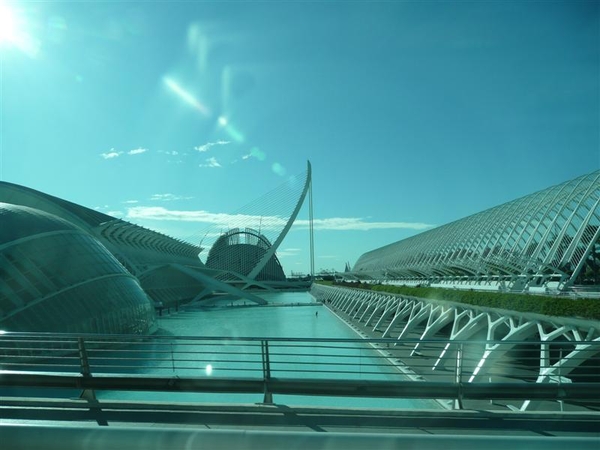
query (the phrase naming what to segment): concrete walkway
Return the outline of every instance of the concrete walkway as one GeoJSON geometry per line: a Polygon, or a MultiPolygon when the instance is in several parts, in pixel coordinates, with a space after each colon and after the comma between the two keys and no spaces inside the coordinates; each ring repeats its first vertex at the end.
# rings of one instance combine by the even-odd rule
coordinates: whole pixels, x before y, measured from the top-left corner
{"type": "MultiPolygon", "coordinates": [[[[432,367],[445,346],[441,343],[437,345],[428,342],[428,347],[419,347],[417,355],[413,354],[414,342],[406,345],[371,344],[374,348],[401,372],[411,379],[429,381],[451,382],[455,380],[454,361],[449,368],[439,367],[433,372],[432,367]]],[[[372,326],[367,327],[362,323],[354,319],[348,314],[327,304],[323,304],[328,310],[356,332],[360,336],[366,339],[375,339],[382,338],[383,330],[378,329],[373,330],[372,326]]],[[[463,409],[470,410],[482,410],[499,411],[514,410],[520,408],[520,403],[516,401],[498,401],[464,400],[462,404],[463,409]]],[[[574,411],[590,411],[590,408],[572,404],[561,404],[557,402],[536,402],[534,407],[529,409],[544,411],[574,411]]],[[[518,379],[519,374],[514,367],[507,367],[506,371],[507,377],[495,377],[493,381],[498,382],[523,382],[518,379]]],[[[456,409],[455,401],[439,400],[438,403],[445,409],[456,409]]],[[[409,334],[408,339],[418,340],[421,332],[414,332],[409,334]]],[[[499,362],[495,364],[503,364],[499,362]]]]}
{"type": "Polygon", "coordinates": [[[290,407],[284,405],[248,404],[212,404],[112,401],[89,401],[82,399],[15,398],[3,397],[0,401],[0,425],[23,425],[71,427],[105,427],[182,428],[197,430],[276,430],[280,432],[311,432],[439,435],[490,436],[552,436],[600,438],[598,428],[600,413],[544,413],[500,411],[430,410],[400,410],[348,408],[290,407]]]}

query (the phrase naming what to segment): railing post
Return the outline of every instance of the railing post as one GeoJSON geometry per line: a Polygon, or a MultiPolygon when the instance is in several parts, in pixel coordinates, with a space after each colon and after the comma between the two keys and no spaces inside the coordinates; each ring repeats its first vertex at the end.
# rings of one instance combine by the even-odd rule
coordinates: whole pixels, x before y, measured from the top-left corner
{"type": "Polygon", "coordinates": [[[273,399],[272,394],[269,390],[268,383],[270,379],[270,362],[269,355],[268,340],[261,340],[261,346],[262,366],[263,370],[264,392],[263,403],[268,404],[273,404],[273,399]]]}
{"type": "Polygon", "coordinates": [[[455,382],[457,386],[457,398],[454,403],[454,409],[463,409],[462,396],[462,374],[463,352],[463,343],[459,343],[457,349],[455,369],[455,382]]]}
{"type": "MultiPolygon", "coordinates": [[[[92,376],[88,358],[87,351],[85,347],[84,339],[82,337],[78,337],[78,345],[80,364],[80,373],[85,377],[90,377],[92,376]]],[[[85,389],[85,387],[80,395],[80,398],[86,399],[89,401],[96,401],[95,393],[93,389],[85,389]]]]}
{"type": "Polygon", "coordinates": [[[172,369],[173,373],[175,373],[175,369],[174,352],[174,345],[172,341],[171,341],[170,345],[171,349],[171,357],[172,369]]]}
{"type": "Polygon", "coordinates": [[[91,376],[91,372],[88,359],[87,353],[84,342],[83,338],[79,336],[78,340],[78,344],[80,363],[80,373],[85,376],[91,376]]]}
{"type": "MultiPolygon", "coordinates": [[[[561,373],[561,369],[563,361],[563,352],[562,345],[559,349],[558,371],[558,380],[559,394],[561,391],[561,388],[560,390],[562,378],[561,373]]],[[[564,410],[564,402],[560,399],[556,400],[558,401],[560,407],[560,411],[563,412],[564,410]]]]}

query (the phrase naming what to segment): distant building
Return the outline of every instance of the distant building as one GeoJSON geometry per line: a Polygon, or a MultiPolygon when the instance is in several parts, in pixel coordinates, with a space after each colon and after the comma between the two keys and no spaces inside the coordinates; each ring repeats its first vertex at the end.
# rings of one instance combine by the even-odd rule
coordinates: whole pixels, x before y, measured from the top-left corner
{"type": "Polygon", "coordinates": [[[596,290],[600,287],[600,170],[592,173],[453,222],[368,252],[361,256],[346,278],[400,284],[416,284],[499,289],[515,291],[560,291],[569,289],[596,290]]]}
{"type": "MultiPolygon", "coordinates": [[[[206,268],[227,270],[225,278],[229,281],[235,281],[239,279],[235,274],[247,277],[271,248],[271,244],[268,239],[257,231],[249,228],[241,230],[237,228],[222,234],[213,245],[210,250],[206,262],[206,268]]],[[[283,269],[276,255],[273,254],[254,279],[261,281],[285,281],[286,279],[283,269]]]]}

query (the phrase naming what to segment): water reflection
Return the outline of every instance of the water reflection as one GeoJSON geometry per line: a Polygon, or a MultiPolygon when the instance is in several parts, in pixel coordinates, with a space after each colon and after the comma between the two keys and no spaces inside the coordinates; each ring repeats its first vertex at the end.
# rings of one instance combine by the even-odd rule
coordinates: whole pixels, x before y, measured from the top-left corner
{"type": "MultiPolygon", "coordinates": [[[[269,306],[260,306],[226,297],[189,306],[159,318],[159,335],[183,336],[297,338],[358,338],[351,328],[318,303],[307,292],[289,292],[261,295],[269,302],[269,306]]],[[[329,379],[333,377],[380,379],[395,379],[401,376],[392,366],[382,367],[375,351],[366,345],[350,344],[343,348],[335,348],[336,354],[326,358],[331,363],[323,365],[323,355],[331,355],[332,349],[327,345],[298,345],[290,347],[280,342],[271,342],[270,347],[272,377],[304,377],[329,379]],[[318,363],[318,372],[314,372],[313,363],[318,363]]],[[[249,343],[214,341],[183,344],[186,348],[174,341],[157,344],[153,351],[164,354],[168,345],[177,354],[184,351],[195,356],[188,361],[177,361],[173,366],[164,358],[161,367],[148,368],[145,372],[173,372],[181,376],[262,376],[260,342],[249,343]]],[[[274,401],[281,404],[357,407],[413,408],[438,408],[437,403],[427,400],[314,397],[275,395],[274,401]]],[[[188,393],[104,392],[99,394],[99,398],[193,402],[259,403],[263,400],[262,394],[236,394],[188,393]]]]}

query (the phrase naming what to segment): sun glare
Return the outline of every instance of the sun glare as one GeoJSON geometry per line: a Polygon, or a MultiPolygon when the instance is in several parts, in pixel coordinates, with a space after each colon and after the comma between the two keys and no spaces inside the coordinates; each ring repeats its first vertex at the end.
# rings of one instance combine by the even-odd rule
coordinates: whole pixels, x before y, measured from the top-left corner
{"type": "Polygon", "coordinates": [[[16,19],[14,14],[10,8],[6,5],[0,4],[0,43],[11,42],[15,41],[17,32],[16,28],[16,19]]]}
{"type": "Polygon", "coordinates": [[[28,22],[25,16],[22,15],[20,11],[10,7],[8,4],[4,3],[0,0],[0,47],[9,47],[16,48],[30,57],[35,58],[38,54],[40,50],[40,41],[28,32],[28,22]]]}

